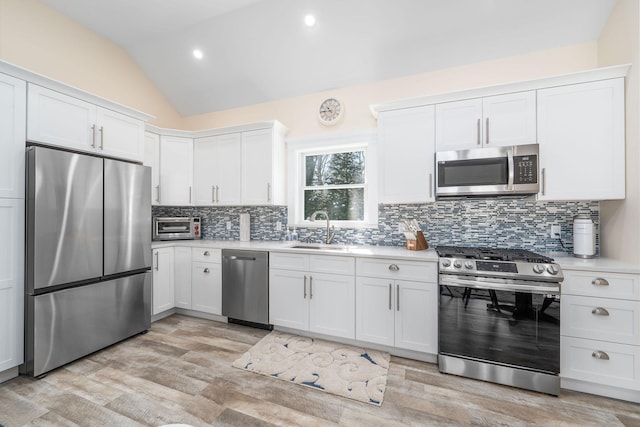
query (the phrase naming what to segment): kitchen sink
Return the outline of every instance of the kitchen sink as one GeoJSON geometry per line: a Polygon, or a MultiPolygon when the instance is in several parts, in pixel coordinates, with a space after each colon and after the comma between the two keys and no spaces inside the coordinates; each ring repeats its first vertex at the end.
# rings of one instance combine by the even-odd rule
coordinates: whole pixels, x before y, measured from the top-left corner
{"type": "Polygon", "coordinates": [[[315,244],[294,244],[288,248],[297,249],[322,250],[336,251],[340,251],[344,252],[349,251],[349,247],[333,245],[315,244]]]}

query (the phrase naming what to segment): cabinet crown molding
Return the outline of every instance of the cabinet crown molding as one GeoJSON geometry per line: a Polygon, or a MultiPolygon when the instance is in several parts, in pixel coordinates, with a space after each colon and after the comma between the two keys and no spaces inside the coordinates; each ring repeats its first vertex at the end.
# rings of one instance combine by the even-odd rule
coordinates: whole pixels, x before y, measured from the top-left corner
{"type": "Polygon", "coordinates": [[[265,129],[272,129],[281,136],[287,135],[289,129],[280,122],[276,120],[255,122],[239,125],[217,128],[212,128],[203,130],[193,131],[174,129],[169,129],[157,127],[149,124],[146,125],[146,131],[166,136],[175,136],[191,138],[201,138],[249,131],[265,129]]]}
{"type": "Polygon", "coordinates": [[[628,74],[631,64],[617,65],[535,79],[467,89],[459,91],[428,95],[419,97],[397,100],[370,105],[370,111],[376,119],[380,112],[396,110],[454,101],[525,91],[534,90],[579,83],[624,77],[628,74]]]}

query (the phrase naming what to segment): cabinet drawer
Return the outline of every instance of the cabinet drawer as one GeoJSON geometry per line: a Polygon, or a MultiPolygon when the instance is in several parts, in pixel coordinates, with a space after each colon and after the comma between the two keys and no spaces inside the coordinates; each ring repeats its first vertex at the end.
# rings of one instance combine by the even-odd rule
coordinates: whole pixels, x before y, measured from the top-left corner
{"type": "Polygon", "coordinates": [[[561,341],[561,374],[562,378],[568,378],[629,389],[640,390],[640,347],[599,341],[567,337],[562,336],[561,341]]]}
{"type": "Polygon", "coordinates": [[[358,258],[356,261],[356,272],[357,276],[375,277],[418,281],[425,282],[437,282],[437,262],[430,262],[408,261],[390,259],[358,258]]]}
{"type": "Polygon", "coordinates": [[[279,269],[301,271],[308,271],[309,267],[309,255],[294,253],[278,253],[270,252],[269,259],[269,264],[270,268],[279,269]]]}
{"type": "Polygon", "coordinates": [[[568,295],[563,295],[561,301],[561,327],[562,335],[590,339],[594,339],[625,344],[640,345],[640,302],[568,295]]]}
{"type": "Polygon", "coordinates": [[[640,293],[639,276],[631,274],[608,273],[581,271],[570,271],[564,270],[564,280],[562,286],[562,293],[565,294],[612,298],[640,300],[640,293]]]}
{"type": "Polygon", "coordinates": [[[320,255],[316,256],[310,256],[309,261],[309,271],[314,272],[349,275],[354,275],[355,271],[355,260],[353,257],[343,256],[329,256],[320,255]]]}
{"type": "Polygon", "coordinates": [[[221,263],[221,249],[201,248],[192,248],[192,262],[204,262],[221,263]]]}

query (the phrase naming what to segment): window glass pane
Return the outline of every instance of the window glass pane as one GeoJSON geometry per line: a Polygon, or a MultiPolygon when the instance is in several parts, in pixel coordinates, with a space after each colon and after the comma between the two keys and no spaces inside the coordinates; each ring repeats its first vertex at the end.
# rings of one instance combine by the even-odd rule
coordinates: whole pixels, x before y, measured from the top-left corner
{"type": "Polygon", "coordinates": [[[352,152],[336,153],[313,155],[305,156],[305,186],[341,185],[348,184],[364,184],[365,180],[365,160],[364,151],[354,151],[352,152]]]}
{"type": "MultiPolygon", "coordinates": [[[[304,218],[307,219],[316,211],[321,210],[328,211],[330,220],[347,220],[364,221],[364,188],[352,188],[349,189],[311,190],[304,190],[304,218]]],[[[325,220],[324,216],[320,216],[321,220],[325,220]]]]}

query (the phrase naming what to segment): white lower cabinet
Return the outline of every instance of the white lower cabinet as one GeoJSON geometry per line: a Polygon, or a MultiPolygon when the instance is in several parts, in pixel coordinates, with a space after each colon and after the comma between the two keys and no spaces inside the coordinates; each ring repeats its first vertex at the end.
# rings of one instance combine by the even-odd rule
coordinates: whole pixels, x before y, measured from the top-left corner
{"type": "Polygon", "coordinates": [[[188,309],[192,308],[192,264],[191,260],[192,248],[176,246],[174,249],[175,251],[175,264],[174,268],[175,284],[175,307],[179,308],[188,309]]]}
{"type": "Polygon", "coordinates": [[[343,256],[306,255],[302,254],[276,253],[271,252],[270,256],[269,299],[270,323],[274,325],[345,338],[355,339],[355,299],[354,258],[343,256]]]}
{"type": "Polygon", "coordinates": [[[565,269],[561,311],[561,369],[562,387],[617,398],[640,402],[640,297],[637,290],[638,275],[615,272],[575,271],[565,269]]]}
{"type": "Polygon", "coordinates": [[[222,315],[222,271],[220,263],[215,263],[193,262],[191,275],[192,279],[192,285],[191,289],[192,295],[192,309],[198,311],[219,315],[222,315]]]}
{"type": "Polygon", "coordinates": [[[436,282],[437,276],[437,268],[435,263],[404,261],[389,259],[367,259],[359,258],[356,262],[356,340],[364,341],[433,354],[437,353],[438,286],[436,282]],[[413,280],[402,280],[408,278],[413,280]]]}
{"type": "Polygon", "coordinates": [[[153,265],[152,269],[153,281],[153,309],[152,314],[155,315],[175,307],[175,288],[174,265],[174,248],[172,247],[153,249],[153,265]]]}

